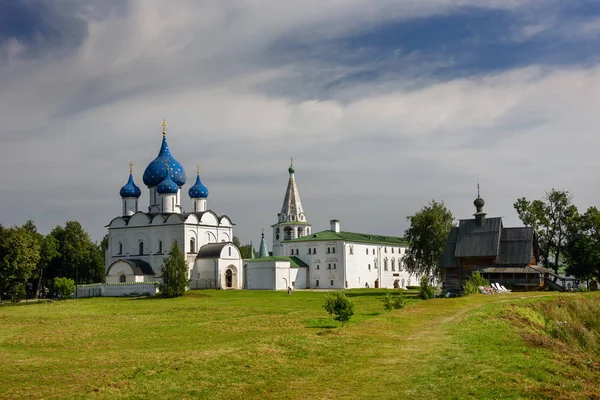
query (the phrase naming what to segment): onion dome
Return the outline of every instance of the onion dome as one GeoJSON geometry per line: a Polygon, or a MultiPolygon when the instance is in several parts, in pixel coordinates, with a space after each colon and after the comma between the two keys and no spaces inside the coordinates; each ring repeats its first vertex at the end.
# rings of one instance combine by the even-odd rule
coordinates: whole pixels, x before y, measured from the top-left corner
{"type": "Polygon", "coordinates": [[[190,198],[194,199],[199,198],[207,198],[209,193],[207,187],[203,185],[200,178],[199,174],[198,172],[196,181],[194,185],[190,188],[188,193],[189,193],[190,198]]]}
{"type": "Polygon", "coordinates": [[[164,180],[157,185],[157,189],[156,189],[159,194],[177,194],[179,189],[178,185],[174,181],[171,177],[171,174],[167,173],[166,172],[164,180]]]}
{"type": "Polygon", "coordinates": [[[476,208],[479,209],[481,208],[485,205],[485,201],[481,198],[479,197],[475,199],[473,203],[476,208]]]}
{"type": "Polygon", "coordinates": [[[133,163],[130,162],[129,167],[130,165],[130,173],[128,181],[126,185],[121,188],[120,192],[120,196],[123,198],[130,197],[135,198],[139,198],[141,195],[141,191],[137,185],[134,182],[132,174],[133,163]]]}
{"type": "Polygon", "coordinates": [[[153,187],[156,186],[165,180],[166,175],[169,174],[173,182],[180,187],[184,185],[186,181],[186,174],[184,169],[180,163],[171,155],[166,138],[166,123],[163,119],[163,138],[161,148],[158,155],[147,167],[144,173],[143,178],[144,184],[149,187],[153,187]]]}
{"type": "Polygon", "coordinates": [[[288,172],[291,174],[295,173],[295,169],[293,167],[293,158],[291,158],[290,161],[290,167],[288,168],[288,172]]]}

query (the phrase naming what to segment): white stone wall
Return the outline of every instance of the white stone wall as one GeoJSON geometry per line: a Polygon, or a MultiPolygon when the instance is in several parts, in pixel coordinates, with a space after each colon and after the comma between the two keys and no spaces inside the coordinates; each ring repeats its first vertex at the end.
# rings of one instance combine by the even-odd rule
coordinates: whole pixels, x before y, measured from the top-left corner
{"type": "Polygon", "coordinates": [[[115,261],[126,258],[131,259],[138,259],[148,262],[155,272],[154,280],[161,281],[160,270],[163,259],[168,255],[172,242],[177,241],[180,249],[188,257],[188,263],[193,261],[200,247],[207,243],[228,242],[233,239],[233,230],[231,222],[225,217],[221,221],[211,212],[205,212],[200,222],[195,215],[190,215],[185,222],[181,220],[181,215],[175,214],[169,216],[166,223],[162,215],[155,215],[151,221],[145,213],[138,213],[131,217],[127,225],[122,218],[117,218],[110,223],[109,230],[109,248],[105,268],[107,268],[115,261]],[[144,255],[139,254],[139,242],[144,242],[144,255]],[[119,255],[120,243],[123,251],[119,255]]]}
{"type": "Polygon", "coordinates": [[[247,262],[244,269],[245,275],[246,288],[252,290],[275,290],[276,286],[275,261],[265,261],[263,262],[247,262]]]}
{"type": "Polygon", "coordinates": [[[199,289],[216,288],[227,289],[226,276],[228,270],[232,270],[232,284],[231,289],[241,289],[243,286],[243,273],[241,255],[236,246],[231,243],[223,247],[219,258],[211,259],[196,259],[193,265],[190,277],[190,287],[194,289],[199,289]]]}
{"type": "Polygon", "coordinates": [[[90,297],[114,297],[137,296],[147,295],[154,296],[158,291],[158,284],[154,282],[152,283],[106,283],[102,284],[80,285],[77,288],[77,297],[81,298],[90,297]]]}
{"type": "Polygon", "coordinates": [[[289,262],[276,262],[276,290],[287,290],[288,286],[294,289],[302,289],[307,288],[307,282],[308,268],[292,268],[289,262]]]}
{"type": "Polygon", "coordinates": [[[308,287],[313,288],[361,288],[378,286],[384,288],[393,288],[395,280],[398,278],[400,287],[405,287],[410,284],[417,285],[420,277],[408,274],[400,260],[406,251],[407,247],[403,246],[375,243],[371,244],[346,242],[342,240],[331,241],[284,242],[282,255],[298,257],[309,266],[308,278],[308,287]],[[392,271],[391,264],[392,257],[394,259],[395,271],[392,271]],[[385,271],[385,261],[387,257],[389,270],[385,271]]]}

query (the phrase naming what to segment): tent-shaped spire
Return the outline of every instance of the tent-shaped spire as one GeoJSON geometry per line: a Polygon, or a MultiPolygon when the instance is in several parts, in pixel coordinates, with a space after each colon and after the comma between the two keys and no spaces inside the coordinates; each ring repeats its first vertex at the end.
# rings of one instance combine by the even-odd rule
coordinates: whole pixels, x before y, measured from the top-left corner
{"type": "Polygon", "coordinates": [[[293,159],[288,170],[289,174],[289,179],[287,188],[283,204],[281,211],[281,215],[286,217],[286,220],[290,221],[292,220],[299,221],[303,221],[304,213],[297,185],[295,179],[295,170],[293,167],[293,159]]]}
{"type": "Polygon", "coordinates": [[[269,255],[264,235],[264,231],[263,230],[262,235],[261,242],[259,250],[259,258],[268,257],[269,255]]]}

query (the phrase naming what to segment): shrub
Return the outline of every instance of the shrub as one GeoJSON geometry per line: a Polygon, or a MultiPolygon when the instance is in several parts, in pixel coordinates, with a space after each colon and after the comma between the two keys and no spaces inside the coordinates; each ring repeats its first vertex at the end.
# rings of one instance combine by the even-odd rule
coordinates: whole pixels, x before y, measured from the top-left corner
{"type": "Polygon", "coordinates": [[[178,246],[177,242],[174,241],[169,252],[169,255],[164,259],[161,267],[162,281],[160,288],[163,297],[176,297],[183,296],[184,293],[188,284],[188,268],[184,256],[178,246]]]}
{"type": "Polygon", "coordinates": [[[56,277],[53,282],[54,290],[62,299],[68,299],[72,298],[73,294],[75,291],[75,282],[71,279],[63,277],[62,278],[56,277]]]}
{"type": "Polygon", "coordinates": [[[323,307],[331,316],[335,315],[334,319],[342,323],[342,325],[349,321],[354,313],[354,304],[351,299],[341,292],[338,292],[332,295],[326,295],[325,300],[323,307]]]}
{"type": "Polygon", "coordinates": [[[401,309],[406,305],[407,301],[403,296],[401,292],[397,295],[393,295],[389,292],[388,291],[384,297],[381,300],[386,310],[390,311],[394,309],[401,309]]]}
{"type": "Polygon", "coordinates": [[[435,288],[429,284],[429,277],[427,276],[423,276],[420,281],[420,286],[419,288],[420,292],[419,294],[421,299],[424,300],[430,299],[435,297],[435,288]]]}
{"type": "Polygon", "coordinates": [[[481,292],[479,288],[481,286],[485,287],[486,286],[490,286],[490,282],[486,279],[482,277],[478,271],[474,271],[464,284],[462,290],[462,295],[480,294],[481,292]]]}

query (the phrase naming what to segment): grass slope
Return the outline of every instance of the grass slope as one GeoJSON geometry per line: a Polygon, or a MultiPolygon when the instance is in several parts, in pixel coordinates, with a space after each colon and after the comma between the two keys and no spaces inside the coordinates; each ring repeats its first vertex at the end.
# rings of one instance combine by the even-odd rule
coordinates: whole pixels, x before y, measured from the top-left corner
{"type": "Polygon", "coordinates": [[[243,398],[311,399],[342,398],[441,398],[600,398],[600,378],[595,368],[574,361],[576,349],[566,355],[553,349],[533,346],[526,340],[526,327],[516,324],[510,313],[515,306],[552,299],[556,294],[521,294],[413,301],[404,309],[385,313],[379,299],[385,291],[358,290],[349,292],[356,304],[356,313],[351,322],[341,329],[321,308],[325,292],[296,291],[289,297],[286,292],[254,291],[196,291],[177,299],[150,299],[100,298],[0,308],[0,398],[211,398],[220,399],[243,398]]]}

